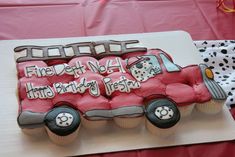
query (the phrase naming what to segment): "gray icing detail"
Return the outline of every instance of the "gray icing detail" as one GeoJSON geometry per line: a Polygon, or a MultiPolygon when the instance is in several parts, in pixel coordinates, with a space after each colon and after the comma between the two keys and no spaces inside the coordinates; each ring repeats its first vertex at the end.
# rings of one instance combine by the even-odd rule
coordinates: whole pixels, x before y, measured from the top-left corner
{"type": "Polygon", "coordinates": [[[85,42],[81,42],[64,45],[56,45],[42,46],[26,45],[17,47],[14,49],[15,53],[20,53],[17,55],[15,55],[17,63],[22,62],[36,60],[43,60],[64,59],[69,59],[75,57],[86,56],[90,56],[96,58],[102,58],[108,56],[121,56],[128,53],[135,52],[146,52],[147,48],[140,46],[142,47],[137,47],[134,45],[140,42],[137,40],[115,41],[113,40],[109,40],[107,41],[85,42]],[[33,52],[35,49],[41,52],[43,54],[39,55],[35,56],[34,57],[33,52]],[[96,47],[101,45],[104,49],[102,53],[96,50],[96,47]],[[112,49],[110,45],[117,45],[120,47],[116,50],[112,49]],[[58,54],[54,54],[50,55],[50,51],[54,51],[52,50],[57,50],[58,54]],[[67,55],[66,50],[70,48],[70,55],[67,55]],[[25,52],[25,54],[22,55],[22,52],[25,52]]]}
{"type": "Polygon", "coordinates": [[[144,108],[141,106],[131,106],[129,107],[123,107],[112,110],[111,110],[113,114],[114,117],[118,116],[122,116],[129,115],[129,116],[134,115],[140,115],[144,113],[144,108]]]}
{"type": "Polygon", "coordinates": [[[109,119],[109,118],[118,117],[133,117],[142,116],[144,113],[145,112],[143,106],[130,106],[126,107],[123,107],[111,110],[92,110],[85,112],[84,116],[89,119],[92,120],[109,119]]]}
{"type": "Polygon", "coordinates": [[[165,67],[168,72],[171,72],[180,71],[180,68],[175,64],[171,61],[170,60],[165,54],[161,53],[160,56],[165,67]]]}
{"type": "Polygon", "coordinates": [[[199,66],[201,71],[202,77],[203,75],[203,80],[207,88],[211,94],[213,98],[213,99],[220,100],[224,100],[228,97],[227,96],[223,89],[219,86],[215,80],[211,79],[208,78],[205,73],[205,69],[209,67],[208,66],[204,64],[200,64],[199,66]]]}
{"type": "Polygon", "coordinates": [[[22,111],[18,117],[18,123],[21,128],[35,128],[44,126],[44,118],[46,114],[47,113],[39,113],[28,111],[23,111],[23,113],[22,111]]]}

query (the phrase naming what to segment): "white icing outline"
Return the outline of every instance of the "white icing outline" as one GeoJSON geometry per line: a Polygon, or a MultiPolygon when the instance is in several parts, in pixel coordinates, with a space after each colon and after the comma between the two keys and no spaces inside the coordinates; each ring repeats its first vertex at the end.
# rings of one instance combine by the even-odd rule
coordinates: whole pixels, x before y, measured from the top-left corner
{"type": "Polygon", "coordinates": [[[32,57],[38,58],[42,58],[43,56],[43,50],[41,49],[33,48],[32,51],[32,57]]]}
{"type": "Polygon", "coordinates": [[[63,47],[65,54],[66,57],[73,57],[75,55],[74,51],[72,47],[63,47]]]}
{"type": "Polygon", "coordinates": [[[122,48],[120,44],[110,44],[109,47],[110,51],[113,52],[111,51],[117,52],[121,52],[121,48],[122,48]]]}
{"type": "MultiPolygon", "coordinates": [[[[57,56],[61,56],[59,48],[49,48],[48,51],[48,56],[50,57],[57,56]]],[[[43,52],[42,51],[42,53],[43,53],[43,52]]]]}
{"type": "Polygon", "coordinates": [[[105,51],[105,46],[102,44],[94,46],[95,52],[98,54],[106,52],[105,51]]]}
{"type": "Polygon", "coordinates": [[[18,52],[14,54],[15,61],[16,60],[20,58],[26,57],[27,55],[27,51],[28,53],[27,49],[25,49],[23,50],[18,52]]]}

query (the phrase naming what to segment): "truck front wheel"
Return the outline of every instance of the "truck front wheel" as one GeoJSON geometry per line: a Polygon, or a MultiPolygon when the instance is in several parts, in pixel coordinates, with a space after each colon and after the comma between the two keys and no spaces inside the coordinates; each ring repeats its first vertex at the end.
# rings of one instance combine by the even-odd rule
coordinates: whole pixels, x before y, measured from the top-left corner
{"type": "Polygon", "coordinates": [[[168,99],[157,99],[152,101],[147,105],[146,110],[146,117],[149,122],[153,125],[157,127],[162,129],[166,129],[174,126],[180,119],[180,113],[175,103],[172,101],[168,99]]]}

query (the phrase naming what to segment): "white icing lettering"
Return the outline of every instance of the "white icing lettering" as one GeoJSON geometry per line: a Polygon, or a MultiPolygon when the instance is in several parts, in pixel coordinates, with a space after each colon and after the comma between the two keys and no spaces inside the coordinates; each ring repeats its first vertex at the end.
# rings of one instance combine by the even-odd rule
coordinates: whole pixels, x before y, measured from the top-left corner
{"type": "Polygon", "coordinates": [[[67,83],[54,83],[53,86],[55,90],[58,94],[71,93],[83,93],[88,89],[89,89],[89,93],[94,96],[99,96],[100,94],[100,92],[98,84],[96,80],[88,81],[87,82],[86,78],[81,78],[80,83],[78,83],[75,81],[74,81],[67,83]]]}
{"type": "MultiPolygon", "coordinates": [[[[59,94],[70,93],[83,93],[87,90],[89,90],[90,95],[94,96],[98,96],[100,95],[100,91],[97,80],[86,81],[88,80],[85,78],[81,78],[80,82],[72,81],[68,83],[63,83],[59,82],[53,84],[53,87],[47,86],[35,86],[34,87],[32,83],[26,83],[26,89],[27,97],[30,99],[40,99],[53,98],[55,95],[54,91],[55,92],[59,94]]],[[[104,87],[105,85],[105,90],[107,95],[111,95],[113,92],[118,91],[128,93],[130,93],[132,89],[135,89],[140,88],[140,82],[134,80],[130,80],[125,77],[126,76],[121,76],[119,80],[113,82],[112,79],[107,77],[103,79],[104,87]]]]}
{"type": "Polygon", "coordinates": [[[113,73],[114,71],[112,70],[117,69],[119,70],[119,72],[125,73],[125,71],[121,63],[121,60],[119,58],[115,58],[116,62],[116,64],[113,64],[113,60],[109,60],[106,62],[106,66],[108,70],[108,73],[113,73]]]}
{"type": "Polygon", "coordinates": [[[34,65],[35,66],[31,66],[25,67],[24,72],[26,77],[32,77],[33,73],[35,76],[35,71],[37,70],[34,70],[38,67],[34,65]]]}
{"type": "MultiPolygon", "coordinates": [[[[26,91],[28,99],[34,99],[41,98],[39,99],[52,98],[55,96],[55,93],[61,94],[68,93],[83,93],[87,90],[89,91],[90,95],[95,96],[100,96],[100,91],[97,80],[86,81],[88,80],[85,78],[80,78],[80,82],[72,81],[68,83],[64,83],[60,82],[53,84],[53,87],[47,86],[33,86],[33,84],[29,83],[26,84],[26,91]]],[[[39,67],[35,65],[25,67],[24,71],[26,77],[30,77],[34,76],[41,77],[52,76],[56,75],[59,76],[65,74],[72,75],[76,78],[79,78],[82,73],[83,75],[86,71],[86,66],[82,65],[80,61],[77,61],[73,67],[65,63],[47,67],[39,67]]],[[[133,80],[128,80],[125,76],[121,76],[119,80],[113,82],[111,78],[104,78],[103,81],[107,95],[111,95],[113,92],[118,91],[128,93],[133,89],[140,88],[140,82],[133,80]]],[[[119,72],[126,73],[121,63],[120,58],[116,57],[115,59],[106,61],[105,65],[100,65],[98,61],[94,62],[88,61],[86,65],[92,72],[104,74],[105,73],[110,74],[108,73],[119,72]]]]}
{"type": "Polygon", "coordinates": [[[27,77],[32,77],[34,75],[38,77],[52,76],[56,75],[59,76],[64,74],[73,75],[74,75],[75,78],[79,78],[80,75],[86,72],[85,67],[86,66],[82,65],[79,61],[77,62],[76,62],[75,66],[68,66],[70,65],[63,63],[65,64],[59,64],[54,66],[46,67],[39,67],[35,65],[36,66],[31,66],[25,67],[25,71],[24,69],[25,75],[27,77]]]}
{"type": "Polygon", "coordinates": [[[34,99],[41,98],[39,99],[53,98],[55,95],[51,87],[49,86],[33,86],[32,83],[26,83],[26,89],[27,97],[30,99],[34,99]]]}
{"type": "Polygon", "coordinates": [[[118,91],[128,93],[132,90],[130,89],[135,89],[140,88],[140,83],[136,81],[127,79],[125,76],[121,76],[120,78],[121,79],[115,82],[112,82],[111,78],[104,78],[103,80],[105,87],[106,93],[107,95],[111,95],[113,92],[118,91]]]}
{"type": "Polygon", "coordinates": [[[113,60],[108,60],[106,61],[106,65],[100,65],[98,61],[94,62],[92,61],[88,61],[87,64],[88,68],[93,72],[102,74],[107,72],[109,75],[109,73],[113,73],[115,71],[113,70],[118,70],[120,72],[125,73],[125,71],[121,63],[121,62],[120,58],[115,58],[116,63],[113,63],[113,60]]]}
{"type": "MultiPolygon", "coordinates": [[[[100,69],[99,62],[95,62],[95,63],[91,61],[88,61],[87,64],[88,67],[91,71],[96,73],[99,72],[101,73],[100,69]]],[[[102,71],[103,71],[103,70],[102,69],[102,71]]]]}

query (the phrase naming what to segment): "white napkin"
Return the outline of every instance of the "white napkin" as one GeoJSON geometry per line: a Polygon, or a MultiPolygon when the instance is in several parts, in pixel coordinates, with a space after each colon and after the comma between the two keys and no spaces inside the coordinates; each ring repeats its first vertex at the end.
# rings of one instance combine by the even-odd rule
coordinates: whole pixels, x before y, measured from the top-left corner
{"type": "Polygon", "coordinates": [[[198,49],[203,59],[205,64],[206,64],[211,68],[214,73],[214,78],[221,86],[224,89],[228,96],[226,103],[226,105],[230,108],[235,105],[235,40],[206,40],[202,41],[194,41],[194,43],[198,49]]]}

